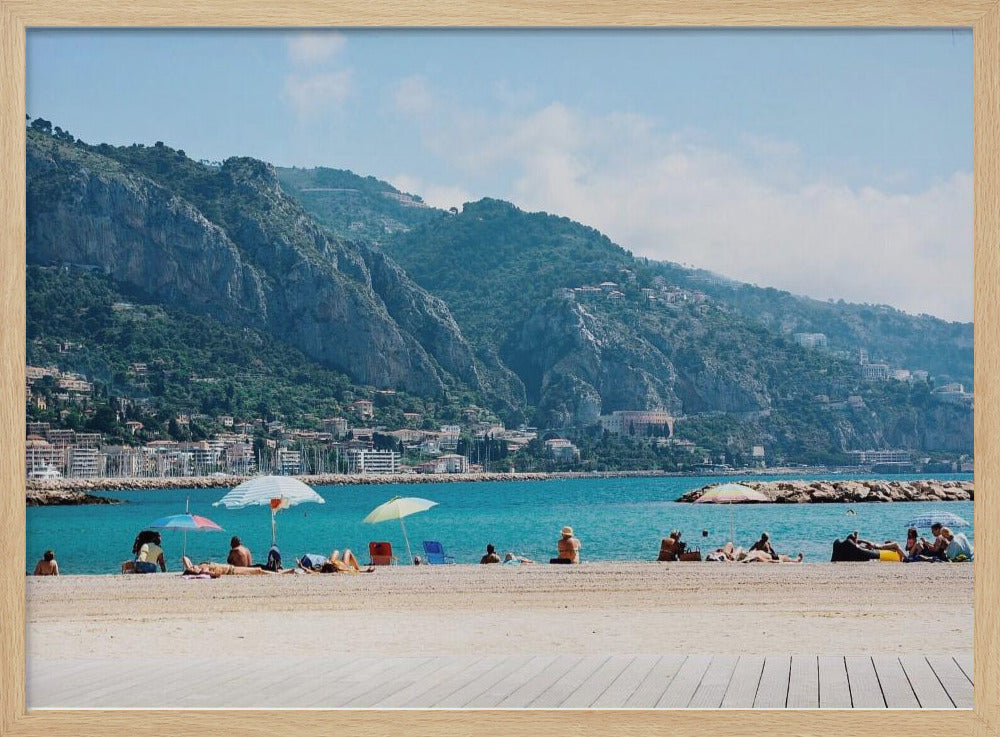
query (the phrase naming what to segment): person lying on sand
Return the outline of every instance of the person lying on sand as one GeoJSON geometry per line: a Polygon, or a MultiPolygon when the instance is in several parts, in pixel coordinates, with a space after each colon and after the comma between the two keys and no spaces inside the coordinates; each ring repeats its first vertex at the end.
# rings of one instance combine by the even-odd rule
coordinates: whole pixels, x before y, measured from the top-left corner
{"type": "Polygon", "coordinates": [[[776,558],[764,551],[759,550],[755,550],[747,553],[745,557],[741,559],[741,562],[746,563],[762,562],[767,563],[802,563],[804,556],[801,551],[796,558],[785,555],[780,555],[776,554],[776,558]]]}
{"type": "Polygon", "coordinates": [[[728,542],[722,547],[711,553],[706,556],[706,561],[717,561],[726,562],[741,561],[747,556],[747,552],[742,548],[734,546],[732,542],[728,542]]]}
{"type": "Polygon", "coordinates": [[[857,546],[864,549],[877,551],[884,550],[888,550],[898,554],[901,560],[907,557],[906,551],[896,542],[889,540],[880,545],[858,537],[858,531],[853,531],[846,538],[854,541],[857,546]]]}
{"type": "Polygon", "coordinates": [[[187,556],[183,556],[182,561],[184,568],[184,575],[198,576],[207,574],[212,578],[217,578],[226,575],[276,575],[270,571],[257,567],[239,566],[209,562],[205,562],[195,565],[187,556]]]}
{"type": "Polygon", "coordinates": [[[503,561],[503,563],[509,565],[532,564],[537,562],[524,556],[520,556],[512,552],[507,552],[503,561]]]}
{"type": "Polygon", "coordinates": [[[339,550],[333,550],[328,558],[311,554],[307,554],[297,561],[298,568],[308,573],[370,573],[375,571],[374,567],[370,567],[362,571],[356,557],[350,549],[346,549],[342,558],[339,550]]]}

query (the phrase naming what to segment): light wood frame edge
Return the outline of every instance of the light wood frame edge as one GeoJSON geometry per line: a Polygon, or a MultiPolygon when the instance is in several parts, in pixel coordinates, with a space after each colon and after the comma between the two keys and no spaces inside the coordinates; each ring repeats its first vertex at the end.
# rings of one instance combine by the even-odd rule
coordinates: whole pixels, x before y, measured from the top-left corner
{"type": "MultiPolygon", "coordinates": [[[[162,27],[241,26],[245,27],[496,26],[599,27],[626,26],[973,27],[975,36],[975,200],[975,360],[977,497],[975,503],[978,548],[997,551],[1000,505],[994,486],[1000,477],[1000,453],[988,439],[1000,438],[998,350],[990,340],[1000,334],[1000,83],[1000,2],[994,0],[903,1],[899,0],[792,0],[764,5],[752,0],[666,0],[620,3],[613,0],[521,2],[496,7],[452,0],[344,1],[332,6],[320,0],[289,2],[202,0],[117,5],[97,0],[0,0],[0,377],[0,655],[0,735],[131,735],[144,732],[193,736],[224,731],[252,737],[292,731],[300,735],[367,734],[449,735],[469,732],[537,735],[577,733],[649,734],[661,731],[755,735],[766,731],[774,737],[842,731],[854,735],[886,735],[930,728],[925,712],[716,711],[712,712],[590,711],[535,712],[465,711],[322,712],[318,711],[55,711],[25,712],[25,510],[24,506],[25,254],[25,132],[25,30],[29,27],[113,26],[162,27]]],[[[975,565],[975,709],[948,713],[948,729],[980,737],[1000,735],[1000,602],[1000,584],[995,556],[979,555],[975,565]]]]}

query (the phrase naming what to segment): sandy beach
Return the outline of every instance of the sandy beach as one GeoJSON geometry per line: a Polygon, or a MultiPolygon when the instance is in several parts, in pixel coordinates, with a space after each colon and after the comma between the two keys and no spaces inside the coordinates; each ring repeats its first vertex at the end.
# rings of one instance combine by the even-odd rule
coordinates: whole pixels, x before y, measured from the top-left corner
{"type": "Polygon", "coordinates": [[[36,661],[147,656],[179,657],[369,655],[685,653],[868,653],[971,652],[973,645],[973,566],[937,564],[721,564],[591,563],[573,567],[541,565],[501,566],[391,567],[365,575],[283,575],[187,580],[176,574],[140,576],[67,576],[29,579],[27,583],[28,657],[36,661]]]}

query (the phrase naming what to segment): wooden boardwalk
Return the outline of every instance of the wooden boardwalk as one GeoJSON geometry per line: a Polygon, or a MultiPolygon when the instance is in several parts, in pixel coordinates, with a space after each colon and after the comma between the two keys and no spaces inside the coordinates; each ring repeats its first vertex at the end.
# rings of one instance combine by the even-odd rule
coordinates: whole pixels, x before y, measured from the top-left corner
{"type": "Polygon", "coordinates": [[[430,708],[608,708],[619,709],[684,708],[824,709],[973,708],[973,654],[958,655],[849,656],[811,655],[522,655],[374,657],[353,656],[252,659],[248,658],[138,658],[126,660],[76,660],[29,662],[27,689],[28,708],[430,708]]]}

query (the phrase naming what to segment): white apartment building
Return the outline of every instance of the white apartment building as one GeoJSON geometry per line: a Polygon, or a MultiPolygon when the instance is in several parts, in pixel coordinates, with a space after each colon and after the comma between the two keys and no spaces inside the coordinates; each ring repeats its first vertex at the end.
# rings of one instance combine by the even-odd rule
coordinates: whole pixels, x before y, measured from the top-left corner
{"type": "Polygon", "coordinates": [[[348,473],[371,474],[393,474],[399,472],[399,454],[393,451],[357,449],[349,449],[347,453],[348,473]]]}
{"type": "Polygon", "coordinates": [[[598,418],[602,428],[612,434],[630,434],[645,435],[650,427],[665,427],[669,438],[673,436],[674,418],[669,412],[658,410],[650,411],[615,411],[608,415],[603,415],[598,418]]]}

